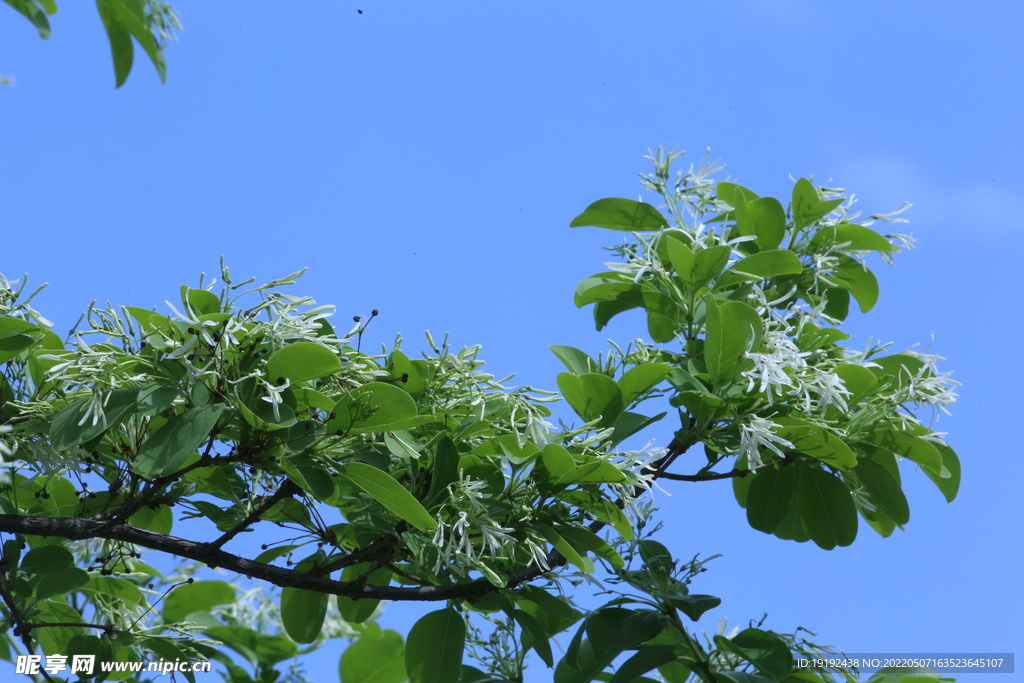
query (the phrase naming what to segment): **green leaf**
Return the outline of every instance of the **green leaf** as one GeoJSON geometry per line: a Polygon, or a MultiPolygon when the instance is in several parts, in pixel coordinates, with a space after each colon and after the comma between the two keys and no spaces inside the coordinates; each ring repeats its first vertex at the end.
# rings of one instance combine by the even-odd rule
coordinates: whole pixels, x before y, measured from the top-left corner
{"type": "Polygon", "coordinates": [[[773,249],[753,254],[737,262],[718,279],[717,288],[741,282],[759,281],[771,277],[782,275],[799,275],[802,271],[803,265],[795,253],[787,249],[773,249]]]}
{"type": "Polygon", "coordinates": [[[148,438],[142,446],[132,465],[133,472],[145,478],[153,479],[178,470],[207,438],[225,407],[223,404],[197,406],[171,419],[148,438]]]}
{"type": "Polygon", "coordinates": [[[563,363],[572,374],[577,375],[600,372],[600,368],[597,362],[586,353],[574,347],[558,345],[552,345],[548,347],[563,363]]]}
{"type": "Polygon", "coordinates": [[[97,419],[94,424],[94,414],[86,418],[91,399],[87,398],[76,401],[65,406],[52,420],[50,431],[51,444],[56,451],[65,450],[82,443],[88,442],[102,434],[136,409],[136,403],[140,390],[136,389],[111,390],[105,397],[103,413],[106,419],[97,419]]]}
{"type": "Polygon", "coordinates": [[[849,491],[839,478],[817,467],[794,465],[804,467],[804,476],[800,477],[797,486],[797,503],[799,515],[811,539],[820,547],[829,551],[837,546],[849,546],[855,540],[857,532],[857,516],[856,509],[849,491]]]}
{"type": "Polygon", "coordinates": [[[272,666],[281,661],[294,657],[298,651],[296,644],[285,633],[279,633],[275,635],[265,635],[241,626],[216,626],[204,630],[205,635],[220,641],[246,658],[253,667],[262,664],[266,666],[272,666]]]}
{"type": "Polygon", "coordinates": [[[73,554],[62,546],[56,545],[42,545],[31,549],[21,560],[20,571],[30,574],[59,574],[73,568],[75,563],[73,554]]]}
{"type": "Polygon", "coordinates": [[[790,510],[795,497],[796,473],[792,466],[785,466],[776,468],[766,468],[746,477],[752,480],[746,493],[745,504],[748,522],[752,528],[769,534],[773,533],[790,510]]]}
{"type": "Polygon", "coordinates": [[[8,4],[28,19],[37,30],[41,39],[48,39],[51,34],[51,29],[44,9],[32,0],[3,0],[8,4]]]}
{"type": "MultiPolygon", "coordinates": [[[[365,622],[375,612],[381,600],[368,598],[355,600],[347,596],[337,595],[337,604],[340,614],[347,622],[356,624],[365,622]]],[[[388,567],[382,567],[374,569],[374,565],[370,563],[359,563],[344,568],[341,578],[342,582],[351,582],[359,580],[361,576],[366,575],[364,581],[366,585],[375,586],[387,586],[391,583],[392,572],[388,567]]]]}
{"type": "Polygon", "coordinates": [[[752,235],[756,237],[756,243],[760,249],[774,249],[780,245],[785,235],[786,225],[786,211],[777,199],[770,197],[764,197],[743,202],[737,201],[734,205],[737,228],[740,235],[752,235]]]}
{"type": "Polygon", "coordinates": [[[791,417],[773,418],[778,426],[774,433],[791,442],[797,450],[839,469],[846,470],[857,465],[857,457],[845,442],[827,429],[805,420],[791,417]]]}
{"type": "Polygon", "coordinates": [[[735,207],[737,203],[741,203],[759,198],[757,194],[745,187],[729,182],[723,181],[716,184],[715,191],[717,196],[731,206],[735,207]]]}
{"type": "Polygon", "coordinates": [[[282,588],[280,609],[281,620],[287,634],[297,643],[305,644],[314,642],[320,633],[327,610],[329,598],[328,594],[291,587],[282,588]]]}
{"type": "MultiPolygon", "coordinates": [[[[281,621],[286,633],[297,643],[304,644],[314,642],[319,635],[326,615],[329,598],[329,594],[290,587],[282,588],[280,608],[281,621]]],[[[325,556],[323,550],[319,550],[297,564],[296,569],[300,571],[313,569],[325,556]]]]}
{"type": "Polygon", "coordinates": [[[839,265],[834,269],[830,279],[839,287],[848,291],[857,302],[862,313],[868,313],[877,302],[879,295],[879,288],[877,280],[872,271],[855,259],[845,256],[838,257],[839,265]]]}
{"type": "Polygon", "coordinates": [[[197,581],[192,583],[177,586],[164,599],[162,612],[164,623],[172,623],[184,620],[187,615],[199,611],[206,611],[218,605],[234,603],[236,596],[235,590],[229,583],[221,581],[197,581]]]}
{"type": "Polygon", "coordinates": [[[559,478],[567,473],[575,471],[577,466],[575,460],[565,447],[552,443],[545,446],[542,452],[541,461],[549,475],[552,482],[559,478]]]}
{"type": "Polygon", "coordinates": [[[675,646],[666,644],[653,644],[643,646],[633,655],[619,666],[614,676],[610,679],[610,683],[630,683],[640,676],[661,666],[674,662],[677,658],[675,651],[675,646]]]}
{"type": "Polygon", "coordinates": [[[341,683],[402,683],[407,680],[404,661],[405,657],[405,644],[400,634],[392,630],[366,629],[358,639],[346,648],[341,657],[339,669],[341,683]]]}
{"type": "MultiPolygon", "coordinates": [[[[60,626],[34,629],[33,634],[38,640],[44,653],[48,655],[66,654],[68,643],[76,636],[84,635],[82,627],[60,626]]],[[[67,604],[62,597],[40,601],[37,605],[41,612],[32,620],[37,623],[83,623],[82,615],[73,607],[67,604]]]]}
{"type": "Polygon", "coordinates": [[[355,462],[344,465],[340,470],[343,475],[399,517],[422,531],[434,531],[437,527],[437,522],[412,494],[387,473],[367,464],[355,462]]]}
{"type": "Polygon", "coordinates": [[[515,609],[511,614],[522,630],[521,640],[525,651],[532,647],[550,669],[553,665],[553,655],[548,638],[541,624],[529,613],[521,609],[515,609]]]}
{"type": "Polygon", "coordinates": [[[42,332],[39,326],[23,319],[6,316],[0,316],[0,339],[8,339],[19,336],[35,336],[42,332]]]}
{"type": "Polygon", "coordinates": [[[545,539],[550,543],[565,557],[568,562],[572,564],[585,573],[592,573],[594,570],[594,565],[585,555],[581,556],[572,545],[567,542],[556,530],[547,525],[540,525],[535,528],[545,537],[545,539]]]}
{"type": "Polygon", "coordinates": [[[868,458],[862,458],[854,470],[861,482],[867,490],[876,506],[898,525],[902,526],[908,523],[910,516],[909,505],[899,483],[882,465],[868,458]]]}
{"type": "Polygon", "coordinates": [[[652,388],[666,378],[674,370],[671,366],[661,363],[646,363],[637,366],[624,373],[617,382],[621,392],[623,404],[629,406],[638,396],[652,388]]]}
{"type": "MultiPolygon", "coordinates": [[[[140,644],[146,649],[158,656],[162,660],[168,662],[175,662],[187,659],[187,653],[174,642],[166,639],[158,638],[146,638],[141,640],[140,644]]],[[[182,669],[181,673],[189,683],[196,683],[195,674],[191,671],[182,669]]]]}
{"type": "Polygon", "coordinates": [[[602,429],[612,426],[624,408],[623,397],[618,384],[608,376],[596,373],[588,373],[581,375],[575,375],[568,373],[560,373],[556,379],[558,387],[571,407],[586,422],[602,417],[597,427],[602,429]]]}
{"type": "Polygon", "coordinates": [[[845,387],[851,394],[847,399],[847,404],[852,408],[873,392],[878,383],[877,379],[870,369],[860,365],[849,363],[838,366],[833,372],[842,380],[845,387]]]}
{"type": "Polygon", "coordinates": [[[678,240],[670,239],[665,242],[669,258],[679,278],[688,285],[691,290],[696,290],[720,274],[727,264],[732,249],[727,246],[720,246],[703,249],[694,252],[689,247],[678,240]]]}
{"type": "Polygon", "coordinates": [[[179,397],[179,388],[153,383],[139,389],[136,401],[136,406],[139,414],[143,416],[154,416],[164,411],[171,406],[174,400],[179,397]]]}
{"type": "Polygon", "coordinates": [[[160,505],[155,508],[145,507],[131,515],[128,520],[129,525],[163,534],[170,534],[173,524],[173,514],[170,506],[164,505],[160,505]]]}
{"type": "Polygon", "coordinates": [[[791,207],[797,229],[802,228],[825,216],[841,204],[843,199],[837,199],[822,201],[817,191],[807,179],[801,177],[794,185],[791,207]]]}
{"type": "Polygon", "coordinates": [[[718,386],[738,374],[740,363],[744,360],[746,352],[759,346],[763,331],[763,325],[760,317],[756,311],[745,303],[733,301],[727,302],[719,306],[713,297],[709,296],[705,298],[707,315],[707,333],[705,343],[705,359],[713,381],[718,386]]]}
{"type": "Polygon", "coordinates": [[[560,530],[560,535],[573,545],[586,551],[592,552],[609,562],[613,567],[620,568],[624,566],[624,561],[616,550],[604,540],[585,527],[573,526],[562,526],[560,530]]]}
{"type": "Polygon", "coordinates": [[[148,21],[145,15],[144,0],[97,0],[97,7],[106,30],[111,47],[116,77],[116,87],[120,87],[126,80],[132,68],[133,56],[132,38],[138,41],[150,58],[163,83],[166,79],[166,62],[160,45],[151,32],[148,21]]]}
{"type": "Polygon", "coordinates": [[[195,289],[185,286],[181,286],[181,298],[183,303],[197,316],[201,316],[220,313],[220,300],[218,296],[212,292],[202,289],[195,289]]]}
{"type": "Polygon", "coordinates": [[[420,396],[426,389],[430,371],[429,365],[424,361],[420,360],[412,361],[399,349],[394,349],[390,355],[388,365],[391,380],[399,382],[406,392],[415,397],[420,396]]]}
{"type": "Polygon", "coordinates": [[[872,250],[887,253],[895,251],[896,247],[881,235],[873,230],[861,225],[843,223],[831,226],[825,226],[818,230],[810,241],[809,246],[812,250],[824,252],[833,245],[848,244],[844,249],[864,251],[872,250]]]}
{"type": "Polygon", "coordinates": [[[942,470],[938,475],[929,469],[924,469],[925,474],[933,481],[948,502],[953,502],[958,492],[961,476],[961,468],[959,459],[954,450],[947,445],[936,442],[929,442],[939,453],[942,459],[942,470]],[[947,472],[949,476],[944,476],[947,472]]]}
{"type": "MultiPolygon", "coordinates": [[[[355,389],[336,403],[334,410],[336,417],[326,425],[326,432],[343,432],[347,434],[359,434],[409,428],[422,423],[423,419],[418,417],[415,401],[406,391],[394,385],[378,382],[371,382],[355,389]]],[[[432,416],[426,416],[432,421],[432,416]]]]}
{"type": "Polygon", "coordinates": [[[624,412],[615,420],[614,429],[609,444],[612,449],[627,438],[665,417],[667,413],[663,412],[653,417],[648,417],[637,413],[629,412],[624,412]]]}
{"type": "Polygon", "coordinates": [[[325,346],[312,342],[297,342],[288,345],[274,353],[267,362],[266,375],[272,384],[282,384],[285,379],[290,380],[292,384],[320,378],[341,370],[341,362],[335,352],[325,346]]]}
{"type": "Polygon", "coordinates": [[[451,608],[431,612],[420,618],[410,630],[405,649],[405,667],[410,683],[457,683],[460,677],[465,643],[466,629],[463,615],[451,608]]]}
{"type": "Polygon", "coordinates": [[[656,208],[648,204],[634,200],[619,198],[605,198],[597,201],[588,206],[583,213],[572,220],[569,227],[591,226],[629,232],[639,232],[659,230],[667,226],[666,220],[656,208]]]}
{"type": "Polygon", "coordinates": [[[782,680],[792,672],[793,658],[789,648],[784,641],[772,633],[755,628],[747,628],[731,638],[716,635],[714,641],[721,649],[738,655],[751,662],[763,674],[774,680],[782,680]]]}
{"type": "Polygon", "coordinates": [[[669,550],[662,544],[656,541],[648,540],[639,541],[638,547],[643,563],[650,571],[663,577],[669,577],[676,566],[669,550]]]}
{"type": "Polygon", "coordinates": [[[47,573],[42,575],[36,588],[35,595],[36,599],[44,599],[54,595],[63,595],[79,589],[89,583],[89,573],[75,566],[59,573],[47,573]]]}
{"type": "Polygon", "coordinates": [[[897,455],[917,463],[928,473],[941,477],[943,460],[935,444],[912,434],[891,428],[879,428],[864,438],[865,442],[877,446],[897,455]]]}
{"type": "Polygon", "coordinates": [[[697,594],[691,595],[674,596],[670,598],[666,598],[665,601],[685,614],[694,622],[698,621],[703,614],[708,611],[717,607],[721,604],[721,599],[714,596],[697,594]]]}

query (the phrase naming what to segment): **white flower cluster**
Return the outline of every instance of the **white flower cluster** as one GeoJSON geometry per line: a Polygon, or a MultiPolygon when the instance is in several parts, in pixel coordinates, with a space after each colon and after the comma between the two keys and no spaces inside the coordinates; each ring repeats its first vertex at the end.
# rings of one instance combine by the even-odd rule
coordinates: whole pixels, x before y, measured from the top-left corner
{"type": "Polygon", "coordinates": [[[850,394],[839,377],[833,372],[809,366],[805,359],[812,353],[800,351],[789,336],[783,330],[773,330],[765,334],[763,339],[767,352],[749,352],[745,355],[754,362],[754,368],[741,374],[748,380],[747,390],[752,391],[758,385],[758,391],[765,394],[769,405],[773,405],[775,398],[786,395],[803,397],[806,411],[817,408],[823,415],[829,406],[834,406],[844,412],[848,410],[846,399],[850,394]]]}

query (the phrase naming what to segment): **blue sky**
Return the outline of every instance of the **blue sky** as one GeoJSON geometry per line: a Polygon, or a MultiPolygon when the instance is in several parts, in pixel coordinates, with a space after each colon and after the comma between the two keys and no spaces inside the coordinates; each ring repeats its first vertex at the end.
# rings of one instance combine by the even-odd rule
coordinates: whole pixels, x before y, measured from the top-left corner
{"type": "MultiPolygon", "coordinates": [[[[1021,623],[1021,385],[1021,187],[1024,6],[1014,2],[965,3],[768,1],[599,3],[387,3],[365,0],[310,4],[181,1],[182,39],[168,50],[168,80],[162,86],[149,63],[139,58],[126,86],[116,91],[106,38],[92,3],[62,3],[47,42],[9,8],[0,10],[0,74],[16,78],[14,87],[0,87],[0,273],[52,284],[37,302],[63,333],[92,299],[148,307],[176,298],[178,286],[215,272],[222,253],[236,278],[266,280],[309,266],[296,290],[337,306],[339,319],[380,309],[365,342],[390,343],[398,332],[420,349],[423,330],[449,334],[456,345],[480,343],[494,375],[517,373],[520,383],[553,389],[560,366],[546,345],[569,344],[594,353],[646,333],[638,317],[623,316],[599,334],[571,301],[575,282],[601,269],[615,233],[566,225],[590,202],[606,196],[637,197],[648,148],[679,146],[695,162],[709,146],[735,181],[786,202],[793,178],[809,176],[855,192],[865,213],[885,212],[908,200],[917,250],[899,255],[895,270],[878,264],[882,298],[870,315],[850,314],[855,346],[872,336],[903,350],[916,342],[947,358],[963,398],[938,425],[962,457],[964,472],[960,497],[950,506],[920,472],[904,475],[913,517],[906,531],[882,540],[863,525],[855,545],[828,552],[750,530],[726,483],[674,484],[656,498],[666,525],[663,540],[680,557],[721,553],[694,589],[724,599],[699,625],[711,630],[721,615],[740,625],[768,611],[766,627],[785,632],[802,625],[849,652],[1011,652],[1024,641],[1021,623]]],[[[336,681],[337,649],[310,660],[312,678],[336,681]]],[[[395,604],[382,623],[406,632],[418,608],[395,604]]],[[[669,431],[649,435],[667,444],[669,431]]],[[[530,680],[549,679],[535,667],[530,680]]]]}

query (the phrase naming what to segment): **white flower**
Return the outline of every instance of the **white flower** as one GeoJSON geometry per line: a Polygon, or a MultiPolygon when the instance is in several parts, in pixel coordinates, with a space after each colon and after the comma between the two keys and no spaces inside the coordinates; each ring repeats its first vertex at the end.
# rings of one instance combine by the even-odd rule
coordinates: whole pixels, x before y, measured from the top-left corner
{"type": "Polygon", "coordinates": [[[545,551],[543,541],[538,542],[530,533],[527,533],[525,544],[531,555],[532,563],[546,571],[551,568],[547,560],[547,552],[545,551]]]}
{"type": "Polygon", "coordinates": [[[768,419],[755,416],[750,416],[748,423],[740,425],[740,449],[734,454],[746,456],[748,469],[753,469],[760,466],[762,462],[760,451],[760,447],[766,447],[780,457],[785,457],[784,453],[777,446],[782,446],[789,449],[794,447],[792,443],[772,432],[772,428],[778,425],[768,419]]]}
{"type": "MultiPolygon", "coordinates": [[[[845,413],[848,409],[845,398],[851,395],[850,391],[846,388],[842,380],[834,373],[817,369],[815,378],[809,388],[820,396],[817,408],[821,409],[823,416],[829,405],[834,405],[845,413]]],[[[808,404],[808,411],[811,409],[808,404]]]]}
{"type": "Polygon", "coordinates": [[[779,395],[784,394],[783,387],[795,385],[787,370],[799,371],[806,368],[805,357],[809,356],[811,352],[802,352],[784,332],[776,330],[765,334],[763,340],[768,353],[749,352],[745,355],[754,362],[754,369],[743,372],[742,376],[748,379],[748,391],[752,390],[756,383],[761,382],[758,391],[766,394],[769,405],[773,405],[773,392],[779,395]]]}
{"type": "Polygon", "coordinates": [[[107,393],[105,397],[102,388],[94,387],[87,404],[86,411],[82,418],[76,425],[81,426],[87,422],[91,416],[93,426],[102,421],[105,430],[108,426],[104,411],[106,405],[113,393],[107,393]]]}
{"type": "Polygon", "coordinates": [[[262,383],[268,392],[268,396],[261,397],[261,400],[271,402],[275,421],[280,421],[280,411],[279,407],[283,400],[281,395],[290,385],[290,380],[286,378],[283,385],[275,386],[264,380],[262,383]]]}
{"type": "Polygon", "coordinates": [[[503,544],[515,540],[508,532],[514,531],[510,528],[506,528],[488,521],[479,521],[478,528],[484,543],[490,554],[492,560],[497,558],[497,553],[503,549],[503,544]]]}

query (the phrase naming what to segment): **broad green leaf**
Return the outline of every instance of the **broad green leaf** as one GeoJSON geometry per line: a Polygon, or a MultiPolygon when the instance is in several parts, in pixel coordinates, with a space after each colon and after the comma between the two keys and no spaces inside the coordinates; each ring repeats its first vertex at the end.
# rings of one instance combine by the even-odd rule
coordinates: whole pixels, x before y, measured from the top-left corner
{"type": "Polygon", "coordinates": [[[938,488],[948,502],[953,502],[958,492],[961,476],[961,468],[959,459],[954,450],[947,445],[936,442],[928,442],[938,451],[942,459],[942,471],[938,474],[925,467],[924,472],[938,488]],[[947,472],[950,476],[944,476],[947,472]]]}
{"type": "Polygon", "coordinates": [[[0,316],[0,340],[5,339],[9,339],[18,336],[29,336],[36,335],[41,333],[41,328],[37,325],[23,319],[6,316],[0,316]]]}
{"type": "Polygon", "coordinates": [[[727,381],[737,374],[747,352],[759,346],[763,331],[763,325],[760,317],[756,311],[745,303],[730,301],[719,306],[711,295],[705,298],[707,315],[707,333],[705,343],[705,359],[713,381],[717,385],[727,381]]]}
{"type": "Polygon", "coordinates": [[[448,436],[444,436],[437,443],[434,455],[430,489],[425,504],[430,507],[447,500],[447,486],[458,479],[458,468],[460,456],[457,446],[448,436]]]}
{"type": "Polygon", "coordinates": [[[145,507],[133,514],[128,520],[129,525],[163,534],[170,534],[173,524],[173,514],[170,506],[164,505],[160,505],[155,508],[145,507]]]}
{"type": "Polygon", "coordinates": [[[550,669],[554,665],[553,655],[549,641],[542,625],[529,613],[521,609],[512,610],[512,616],[522,629],[521,641],[525,651],[532,647],[550,669]]]}
{"type": "Polygon", "coordinates": [[[48,13],[33,0],[3,0],[8,4],[28,19],[38,31],[40,38],[47,39],[51,36],[51,29],[46,14],[48,13]]]}
{"type": "Polygon", "coordinates": [[[694,251],[678,240],[671,239],[666,241],[666,248],[673,267],[681,280],[688,285],[690,289],[696,290],[719,275],[725,267],[731,253],[731,248],[727,246],[720,246],[694,251]]]}
{"type": "Polygon", "coordinates": [[[771,277],[782,275],[799,275],[802,271],[803,265],[795,253],[787,249],[772,249],[753,254],[744,258],[736,263],[720,277],[717,284],[718,288],[746,281],[758,281],[771,277]]]}
{"type": "Polygon", "coordinates": [[[109,39],[113,56],[117,88],[124,84],[131,70],[134,50],[132,41],[133,37],[145,51],[159,74],[162,83],[166,80],[166,62],[160,45],[154,36],[145,13],[145,3],[141,0],[97,0],[97,6],[109,39]]]}
{"type": "Polygon", "coordinates": [[[620,198],[609,198],[596,201],[587,207],[584,212],[572,220],[569,227],[591,226],[629,232],[657,231],[667,226],[667,222],[660,212],[651,205],[633,200],[620,198]]]}
{"type": "Polygon", "coordinates": [[[595,360],[583,351],[570,346],[552,345],[548,347],[563,363],[572,374],[577,375],[600,372],[600,368],[595,360]]]}
{"type": "MultiPolygon", "coordinates": [[[[328,594],[291,587],[284,587],[281,594],[280,611],[281,621],[286,633],[297,643],[304,644],[314,642],[319,635],[326,615],[329,598],[328,594]]],[[[314,554],[298,563],[295,569],[302,571],[313,569],[324,556],[324,551],[318,550],[314,554]]]]}
{"type": "Polygon", "coordinates": [[[910,516],[909,505],[900,485],[884,467],[869,458],[862,458],[854,470],[875,504],[889,517],[897,524],[901,526],[907,524],[910,516]]]}
{"type": "Polygon", "coordinates": [[[757,194],[747,188],[734,183],[723,181],[716,184],[715,191],[718,197],[730,205],[735,207],[737,203],[745,202],[759,198],[757,194]],[[736,195],[739,190],[739,196],[736,195]]]}
{"type": "Polygon", "coordinates": [[[663,412],[653,417],[648,417],[637,413],[629,412],[623,412],[616,420],[613,433],[609,445],[613,448],[627,438],[665,417],[667,413],[663,412]]]}
{"type": "Polygon", "coordinates": [[[663,577],[668,577],[674,569],[675,564],[669,550],[662,544],[656,541],[650,540],[644,540],[639,542],[638,547],[641,557],[645,566],[651,571],[663,577]]]}
{"type": "Polygon", "coordinates": [[[558,530],[561,536],[576,547],[593,553],[609,562],[613,567],[621,568],[624,562],[618,552],[604,540],[585,527],[573,526],[563,526],[558,530]]]}
{"type": "Polygon", "coordinates": [[[643,646],[633,655],[620,665],[610,680],[610,683],[631,683],[644,674],[676,660],[675,646],[666,644],[653,644],[643,646]]]}
{"type": "Polygon", "coordinates": [[[892,428],[879,428],[864,438],[865,442],[874,445],[919,464],[925,471],[941,477],[942,467],[942,458],[934,443],[909,433],[892,428]]]}
{"type": "Polygon", "coordinates": [[[288,345],[274,353],[267,362],[266,375],[272,384],[283,384],[283,380],[289,380],[292,384],[315,379],[337,372],[341,369],[341,363],[336,353],[325,346],[312,342],[297,342],[288,345]]]}
{"type": "Polygon", "coordinates": [[[112,390],[104,396],[103,414],[105,419],[91,414],[86,418],[92,398],[81,399],[65,406],[53,419],[50,430],[51,445],[58,451],[67,449],[95,438],[117,423],[121,419],[135,410],[139,389],[112,390]]]}
{"type": "Polygon", "coordinates": [[[410,683],[457,683],[460,677],[466,632],[464,617],[454,609],[449,608],[431,612],[420,618],[413,626],[409,633],[405,650],[405,667],[410,683]]]}
{"type": "Polygon", "coordinates": [[[625,641],[629,647],[636,647],[658,635],[670,621],[663,614],[650,610],[634,610],[633,614],[628,617],[623,624],[622,631],[625,641]]]}
{"type": "Polygon", "coordinates": [[[542,452],[541,461],[551,478],[551,482],[556,480],[567,473],[575,471],[577,466],[575,460],[565,447],[552,443],[545,446],[542,452]]]}
{"type": "Polygon", "coordinates": [[[582,280],[577,285],[574,295],[574,305],[578,308],[588,304],[604,301],[615,301],[622,293],[639,290],[638,285],[631,279],[619,273],[609,272],[603,272],[582,280]]]}
{"type": "Polygon", "coordinates": [[[36,345],[42,341],[42,335],[14,335],[0,340],[0,363],[5,363],[16,357],[24,351],[36,345]]]}
{"type": "Polygon", "coordinates": [[[179,395],[179,388],[172,386],[168,386],[154,383],[140,388],[136,400],[138,413],[143,416],[151,416],[159,414],[171,406],[173,402],[179,395]]]}
{"type": "Polygon", "coordinates": [[[581,617],[580,613],[572,608],[565,600],[554,596],[538,586],[524,585],[515,592],[517,604],[525,611],[531,614],[544,627],[546,636],[550,638],[564,631],[581,617]]]}
{"type": "Polygon", "coordinates": [[[291,587],[282,588],[280,608],[281,620],[287,634],[297,643],[305,644],[314,642],[320,633],[327,610],[329,598],[328,594],[291,587]]]}
{"type": "Polygon", "coordinates": [[[140,588],[130,581],[115,577],[93,575],[84,590],[104,595],[109,599],[112,599],[129,609],[138,605],[144,599],[140,588]]]}
{"type": "Polygon", "coordinates": [[[763,674],[774,680],[784,680],[793,669],[793,658],[789,648],[784,641],[772,633],[755,628],[748,628],[729,638],[715,636],[714,641],[721,649],[738,655],[748,660],[763,674]]]}
{"type": "Polygon", "coordinates": [[[878,383],[875,375],[867,368],[861,365],[849,363],[838,366],[833,372],[842,380],[845,387],[851,394],[847,399],[847,403],[851,408],[857,405],[865,398],[872,393],[878,383]]]}
{"type": "Polygon", "coordinates": [[[774,468],[765,468],[746,478],[751,480],[747,489],[745,503],[748,522],[752,528],[769,534],[773,533],[791,508],[795,497],[796,475],[794,468],[789,466],[774,468]]]}
{"type": "Polygon", "coordinates": [[[839,259],[839,266],[834,269],[830,278],[838,286],[848,291],[857,302],[862,313],[868,313],[877,302],[879,294],[879,286],[876,278],[872,271],[855,259],[842,255],[839,259]]]}
{"type": "MultiPolygon", "coordinates": [[[[340,579],[344,582],[360,581],[360,577],[366,577],[362,580],[366,585],[375,586],[389,586],[392,576],[392,571],[386,567],[375,568],[371,563],[359,563],[344,568],[340,579]]],[[[363,623],[374,613],[381,600],[367,598],[355,600],[347,596],[337,595],[337,604],[341,616],[349,623],[363,623]]]]}
{"type": "Polygon", "coordinates": [[[641,394],[652,388],[666,378],[673,368],[667,364],[659,363],[646,363],[632,368],[621,376],[617,382],[621,391],[623,404],[628,406],[641,394]]]}
{"type": "Polygon", "coordinates": [[[604,428],[612,426],[624,408],[622,392],[615,381],[605,375],[594,373],[575,375],[568,373],[560,373],[556,380],[560,390],[573,410],[586,422],[602,417],[597,427],[604,428]]]}
{"type": "Polygon", "coordinates": [[[277,663],[295,656],[298,651],[296,644],[285,634],[266,635],[241,626],[216,626],[204,630],[205,635],[220,641],[246,658],[253,667],[263,664],[267,666],[272,666],[277,663]]]}
{"type": "Polygon", "coordinates": [[[817,467],[794,465],[804,467],[805,471],[798,481],[797,488],[797,503],[799,515],[811,539],[821,548],[830,550],[837,546],[848,546],[855,540],[857,532],[857,516],[856,509],[849,491],[839,478],[817,467]]]}
{"type": "Polygon", "coordinates": [[[717,607],[721,604],[721,599],[714,596],[698,594],[690,595],[674,596],[670,598],[666,598],[665,601],[688,616],[694,622],[698,621],[703,614],[708,611],[717,607]]]}
{"type": "Polygon", "coordinates": [[[194,289],[186,286],[182,286],[181,291],[181,298],[183,303],[187,304],[191,311],[198,316],[220,313],[220,300],[218,296],[212,292],[202,289],[194,289]]]}
{"type": "Polygon", "coordinates": [[[332,412],[336,402],[328,396],[318,391],[304,387],[289,387],[296,400],[296,410],[301,411],[315,409],[328,413],[332,412]]]}
{"type": "Polygon", "coordinates": [[[839,469],[847,470],[857,465],[857,457],[845,442],[830,431],[812,423],[798,418],[788,417],[773,418],[778,426],[774,433],[791,442],[797,450],[839,469]]]}
{"type": "Polygon", "coordinates": [[[572,545],[567,542],[556,530],[547,525],[540,525],[535,528],[545,537],[545,539],[550,543],[565,557],[568,562],[572,564],[585,573],[592,573],[594,570],[594,564],[587,558],[579,554],[572,545]]]}
{"type": "Polygon", "coordinates": [[[340,659],[339,670],[341,683],[402,683],[407,680],[405,668],[405,644],[400,634],[392,630],[368,629],[354,642],[346,648],[340,659]]]}
{"type": "Polygon", "coordinates": [[[48,573],[41,575],[40,580],[35,592],[35,597],[40,600],[56,595],[64,595],[85,586],[90,580],[89,573],[75,566],[62,572],[56,573],[48,573]]]}
{"type": "MultiPolygon", "coordinates": [[[[147,650],[158,656],[153,659],[159,658],[166,662],[175,662],[187,659],[188,654],[173,641],[161,638],[145,638],[140,641],[140,645],[147,650]]],[[[183,670],[180,672],[189,683],[196,683],[195,674],[191,671],[183,670]]]]}
{"type": "Polygon", "coordinates": [[[756,237],[755,241],[760,249],[774,249],[780,245],[785,235],[786,223],[785,210],[777,199],[770,197],[764,197],[742,202],[738,201],[734,204],[736,224],[740,235],[752,235],[756,237]]]}
{"type": "Polygon", "coordinates": [[[807,179],[801,177],[794,185],[791,206],[795,223],[798,229],[806,226],[827,215],[842,203],[843,198],[822,201],[817,191],[807,179]]]}
{"type": "Polygon", "coordinates": [[[394,349],[390,355],[388,365],[391,380],[398,382],[405,391],[415,397],[421,395],[426,389],[430,371],[429,365],[424,361],[411,361],[400,349],[394,349]]]}
{"type": "MultiPolygon", "coordinates": [[[[65,654],[68,644],[75,636],[84,635],[83,627],[63,626],[34,629],[32,635],[38,639],[44,654],[49,655],[65,654]]],[[[67,604],[63,598],[54,598],[41,601],[37,605],[41,612],[32,620],[37,623],[84,623],[82,616],[74,607],[67,604]]]]}
{"type": "Polygon", "coordinates": [[[627,480],[623,472],[608,461],[592,456],[581,456],[583,461],[573,470],[563,473],[554,483],[556,487],[567,486],[573,484],[621,483],[627,480]]]}
{"type": "Polygon", "coordinates": [[[365,463],[354,462],[342,466],[342,474],[396,515],[422,531],[434,531],[437,527],[437,522],[414,496],[391,476],[385,472],[365,463]]]}
{"type": "Polygon", "coordinates": [[[61,545],[42,545],[32,549],[21,559],[20,571],[30,574],[61,574],[74,567],[75,563],[73,554],[61,545]]]}
{"type": "Polygon", "coordinates": [[[133,472],[150,480],[178,470],[207,438],[226,406],[222,404],[195,407],[171,419],[148,438],[142,446],[132,465],[133,472]]]}
{"type": "Polygon", "coordinates": [[[881,235],[873,230],[861,225],[843,223],[832,226],[824,226],[816,232],[809,244],[810,248],[824,252],[828,248],[833,245],[846,244],[845,249],[864,251],[873,250],[887,253],[895,251],[896,247],[881,235]]]}
{"type": "Polygon", "coordinates": [[[189,613],[208,610],[218,605],[234,603],[236,596],[235,589],[228,583],[223,581],[196,581],[192,583],[176,586],[164,599],[162,612],[164,623],[172,623],[182,621],[189,613]]]}
{"type": "Polygon", "coordinates": [[[409,428],[421,423],[423,419],[418,417],[415,402],[411,395],[399,387],[387,383],[373,382],[357,388],[337,402],[333,412],[337,416],[326,425],[326,432],[342,432],[348,434],[359,434],[409,428]]]}

